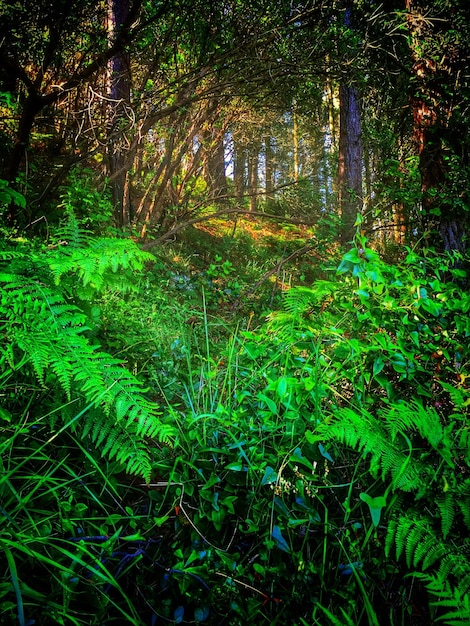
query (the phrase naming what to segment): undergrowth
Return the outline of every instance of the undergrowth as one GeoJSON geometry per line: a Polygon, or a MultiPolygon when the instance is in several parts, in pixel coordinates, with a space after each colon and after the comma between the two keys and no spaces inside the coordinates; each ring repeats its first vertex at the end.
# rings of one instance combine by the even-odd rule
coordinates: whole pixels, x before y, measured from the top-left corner
{"type": "Polygon", "coordinates": [[[3,556],[0,584],[0,611],[7,624],[186,624],[401,625],[468,624],[470,465],[468,425],[469,297],[463,286],[466,276],[454,258],[407,249],[401,263],[386,264],[361,236],[336,268],[311,284],[295,287],[285,292],[282,308],[257,325],[261,310],[242,310],[234,327],[227,314],[235,296],[225,290],[239,278],[231,260],[213,256],[203,275],[189,263],[188,274],[176,273],[167,259],[143,253],[128,239],[93,237],[74,216],[70,199],[64,198],[67,220],[47,245],[23,239],[6,241],[1,248],[1,406],[0,550],[3,556]]]}

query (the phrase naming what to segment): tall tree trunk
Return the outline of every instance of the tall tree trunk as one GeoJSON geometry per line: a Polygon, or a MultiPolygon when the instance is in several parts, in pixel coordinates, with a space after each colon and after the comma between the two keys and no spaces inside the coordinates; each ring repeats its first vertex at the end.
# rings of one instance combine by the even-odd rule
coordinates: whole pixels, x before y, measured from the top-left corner
{"type": "MultiPolygon", "coordinates": [[[[422,207],[431,235],[431,244],[442,250],[464,252],[466,248],[466,232],[470,221],[468,211],[462,208],[466,202],[456,202],[449,188],[447,158],[451,147],[465,170],[469,160],[468,145],[459,133],[465,134],[467,129],[454,127],[454,112],[460,108],[455,102],[461,75],[468,67],[462,47],[469,44],[454,29],[452,17],[448,14],[432,14],[428,3],[421,0],[405,0],[411,54],[413,65],[414,81],[412,85],[413,93],[410,100],[413,115],[415,148],[419,158],[419,167],[421,178],[422,207]],[[438,57],[431,53],[437,40],[441,42],[438,57]]],[[[438,12],[442,6],[435,4],[433,8],[438,12]]]]}
{"type": "MultiPolygon", "coordinates": [[[[336,123],[335,119],[334,92],[332,80],[330,74],[327,74],[326,81],[326,92],[328,112],[328,123],[330,146],[330,151],[334,152],[336,148],[337,140],[336,123]]],[[[327,62],[329,60],[327,57],[327,62]]]]}
{"type": "Polygon", "coordinates": [[[222,196],[227,196],[227,184],[225,160],[225,149],[223,132],[219,129],[215,128],[211,128],[203,138],[203,142],[208,148],[205,160],[205,170],[204,174],[211,196],[215,201],[222,196]]]}
{"type": "MultiPolygon", "coordinates": [[[[338,173],[338,197],[341,216],[341,241],[344,246],[353,239],[355,234],[355,223],[357,215],[362,210],[362,174],[363,164],[361,126],[361,115],[357,92],[354,84],[345,82],[340,85],[339,92],[340,125],[339,132],[338,173]]],[[[344,15],[344,26],[348,29],[353,28],[352,3],[348,0],[344,15]]]]}
{"type": "Polygon", "coordinates": [[[265,184],[266,204],[266,208],[269,209],[272,204],[274,200],[274,153],[271,136],[267,135],[264,142],[265,148],[265,184]]]}
{"type": "Polygon", "coordinates": [[[235,194],[238,202],[243,202],[243,198],[246,193],[247,183],[246,185],[247,177],[247,151],[245,146],[240,141],[233,137],[233,158],[234,178],[235,194]]]}
{"type": "Polygon", "coordinates": [[[356,220],[357,214],[361,212],[362,204],[362,167],[363,163],[362,155],[361,120],[358,98],[355,87],[351,85],[342,84],[339,91],[340,113],[340,128],[338,166],[338,187],[339,203],[341,214],[341,240],[344,245],[353,239],[355,232],[354,224],[356,220]]]}
{"type": "Polygon", "coordinates": [[[299,178],[299,139],[298,118],[296,108],[296,104],[294,100],[292,112],[293,122],[293,177],[295,182],[298,182],[299,178]]]}
{"type": "Polygon", "coordinates": [[[258,146],[253,143],[249,146],[248,153],[248,186],[250,197],[250,211],[254,212],[257,210],[258,188],[258,175],[259,153],[258,146]]]}
{"type": "MultiPolygon", "coordinates": [[[[32,130],[37,116],[43,107],[42,100],[40,96],[35,90],[31,90],[24,102],[17,134],[10,157],[8,171],[8,180],[11,184],[15,184],[19,175],[22,162],[25,158],[29,144],[32,130]]],[[[25,216],[20,216],[18,207],[15,203],[11,203],[8,209],[7,220],[10,225],[16,224],[24,220],[25,216]]]]}
{"type": "MultiPolygon", "coordinates": [[[[126,154],[123,128],[129,121],[127,114],[130,108],[131,100],[130,57],[128,52],[122,50],[109,61],[109,80],[108,87],[109,109],[108,127],[110,137],[108,141],[108,164],[116,222],[121,226],[126,226],[130,224],[132,218],[131,211],[130,186],[129,175],[126,165],[126,154]]],[[[122,25],[126,23],[129,13],[129,0],[108,0],[108,36],[111,45],[118,35],[122,25]]]]}

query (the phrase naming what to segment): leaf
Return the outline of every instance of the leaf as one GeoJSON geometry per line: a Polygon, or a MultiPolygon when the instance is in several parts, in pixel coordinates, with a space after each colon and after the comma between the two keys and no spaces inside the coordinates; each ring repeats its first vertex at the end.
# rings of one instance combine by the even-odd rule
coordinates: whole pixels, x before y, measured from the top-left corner
{"type": "Polygon", "coordinates": [[[366,503],[369,507],[370,512],[373,524],[376,528],[380,522],[381,515],[381,511],[386,505],[386,500],[385,496],[380,496],[373,498],[369,494],[362,492],[359,496],[362,501],[366,503]]]}
{"type": "Polygon", "coordinates": [[[288,508],[284,502],[280,497],[276,496],[275,496],[274,500],[274,504],[277,508],[281,514],[282,513],[288,520],[290,516],[290,512],[288,508]]]}
{"type": "Polygon", "coordinates": [[[321,443],[319,443],[318,448],[321,455],[329,461],[333,463],[334,463],[334,461],[330,454],[329,454],[321,443]]]}
{"type": "Polygon", "coordinates": [[[419,333],[416,331],[411,331],[410,334],[410,336],[416,346],[419,348],[419,333]]]}
{"type": "Polygon", "coordinates": [[[350,576],[353,572],[355,570],[360,570],[363,568],[363,564],[360,560],[355,562],[346,563],[346,564],[342,563],[338,565],[338,570],[342,576],[350,576]]]}
{"type": "Polygon", "coordinates": [[[205,607],[199,607],[194,610],[194,617],[197,622],[202,622],[206,621],[208,617],[210,612],[208,606],[203,606],[205,607]]]}
{"type": "Polygon", "coordinates": [[[287,393],[287,389],[288,385],[287,384],[287,380],[285,377],[281,377],[278,381],[277,385],[277,389],[276,389],[278,397],[282,400],[286,395],[287,393]]]}
{"type": "Polygon", "coordinates": [[[278,414],[278,410],[275,402],[264,394],[260,392],[260,393],[257,394],[257,398],[266,404],[268,408],[273,415],[277,415],[278,414]]]}
{"type": "Polygon", "coordinates": [[[318,436],[314,434],[311,430],[307,430],[306,432],[305,430],[305,436],[306,440],[309,444],[313,444],[317,442],[319,438],[318,436]]]}
{"type": "Polygon", "coordinates": [[[373,367],[373,375],[374,377],[378,375],[381,372],[385,365],[385,361],[383,357],[380,355],[374,360],[373,367]]]}
{"type": "Polygon", "coordinates": [[[243,463],[238,462],[234,462],[229,464],[225,467],[225,469],[236,472],[240,472],[247,471],[247,467],[242,464],[243,463]]]}
{"type": "Polygon", "coordinates": [[[273,528],[272,533],[272,537],[276,543],[277,547],[283,551],[286,552],[290,552],[290,549],[287,543],[283,537],[280,528],[276,524],[273,528]]]}
{"type": "Polygon", "coordinates": [[[180,606],[177,607],[174,612],[174,620],[177,625],[183,621],[184,613],[184,607],[180,605],[180,606]]]}
{"type": "Polygon", "coordinates": [[[260,485],[264,485],[271,484],[276,482],[278,477],[276,472],[272,467],[268,466],[267,466],[265,470],[265,472],[260,485]]]}
{"type": "Polygon", "coordinates": [[[390,361],[392,365],[394,370],[398,373],[405,373],[407,370],[407,362],[405,358],[402,354],[398,353],[396,353],[391,356],[390,361]]]}

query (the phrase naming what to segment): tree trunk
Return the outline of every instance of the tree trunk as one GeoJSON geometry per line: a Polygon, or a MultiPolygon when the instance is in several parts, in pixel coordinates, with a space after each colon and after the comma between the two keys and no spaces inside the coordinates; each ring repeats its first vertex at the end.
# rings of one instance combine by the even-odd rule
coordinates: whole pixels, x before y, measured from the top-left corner
{"type": "Polygon", "coordinates": [[[215,128],[211,128],[205,135],[203,139],[204,145],[208,147],[205,162],[205,177],[211,196],[215,201],[222,196],[227,196],[227,183],[225,161],[225,149],[223,132],[219,129],[215,128]]]}
{"type": "Polygon", "coordinates": [[[248,185],[250,197],[250,211],[254,212],[257,211],[258,187],[258,165],[259,153],[258,148],[255,144],[251,144],[248,151],[248,185]]]}
{"type": "Polygon", "coordinates": [[[328,111],[328,123],[330,146],[330,151],[334,152],[336,148],[336,124],[335,120],[334,93],[332,80],[330,75],[327,73],[326,82],[326,91],[328,111]]]}
{"type": "MultiPolygon", "coordinates": [[[[24,103],[20,120],[17,134],[10,157],[8,172],[8,181],[12,184],[16,183],[22,163],[26,155],[30,140],[32,130],[37,116],[44,106],[41,98],[36,91],[31,91],[28,95],[24,103]]],[[[17,204],[11,203],[8,209],[7,218],[8,224],[13,225],[24,220],[24,216],[20,216],[17,204]]]]}
{"type": "Polygon", "coordinates": [[[234,138],[233,141],[233,156],[234,178],[235,194],[238,202],[242,203],[246,192],[247,183],[246,185],[247,160],[246,147],[241,142],[234,138]]]}
{"type": "Polygon", "coordinates": [[[267,210],[272,206],[274,199],[274,152],[272,144],[272,138],[268,135],[265,139],[265,183],[266,205],[267,210]]]}
{"type": "MultiPolygon", "coordinates": [[[[109,63],[108,97],[109,101],[108,134],[108,163],[116,223],[121,227],[129,225],[132,219],[131,210],[129,174],[126,167],[126,156],[125,139],[123,135],[123,128],[128,122],[127,112],[129,111],[131,100],[130,59],[129,53],[123,50],[113,57],[109,63]]],[[[129,0],[108,0],[108,35],[111,46],[129,15],[129,0]]]]}
{"type": "Polygon", "coordinates": [[[355,234],[355,223],[357,214],[361,212],[362,204],[362,147],[360,110],[355,86],[342,84],[339,91],[340,113],[340,127],[338,169],[338,186],[339,204],[341,215],[341,240],[344,245],[351,241],[355,234]]]}
{"type": "Polygon", "coordinates": [[[441,8],[436,4],[431,8],[422,0],[405,0],[414,79],[412,84],[413,94],[409,99],[413,115],[413,124],[415,149],[419,157],[419,167],[421,178],[422,208],[430,234],[430,243],[440,250],[465,252],[466,248],[466,232],[469,220],[468,211],[463,208],[466,203],[455,198],[456,190],[449,189],[448,168],[449,157],[454,156],[460,161],[463,172],[468,164],[468,147],[462,135],[468,130],[454,121],[454,114],[460,109],[456,97],[461,74],[467,69],[467,60],[461,48],[467,44],[454,29],[452,18],[448,14],[430,13],[433,7],[436,12],[441,8]],[[437,40],[441,42],[438,58],[430,53],[437,40]],[[454,150],[453,156],[449,148],[454,150]]]}
{"type": "Polygon", "coordinates": [[[293,121],[293,177],[295,182],[298,182],[299,178],[299,139],[298,118],[296,110],[296,104],[294,100],[292,113],[293,121]]]}

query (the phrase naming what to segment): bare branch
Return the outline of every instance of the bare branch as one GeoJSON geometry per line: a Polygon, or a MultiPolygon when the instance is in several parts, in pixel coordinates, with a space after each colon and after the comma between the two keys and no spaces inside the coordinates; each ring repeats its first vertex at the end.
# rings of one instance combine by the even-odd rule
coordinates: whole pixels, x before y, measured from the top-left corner
{"type": "Polygon", "coordinates": [[[193,218],[179,224],[158,238],[141,246],[142,249],[148,249],[161,244],[169,239],[173,238],[180,231],[194,224],[199,223],[232,215],[245,215],[273,220],[279,223],[286,223],[305,226],[314,226],[318,220],[316,219],[312,221],[285,217],[273,214],[255,211],[250,211],[249,209],[235,208],[226,208],[228,209],[219,210],[210,214],[205,215],[193,218]]]}

